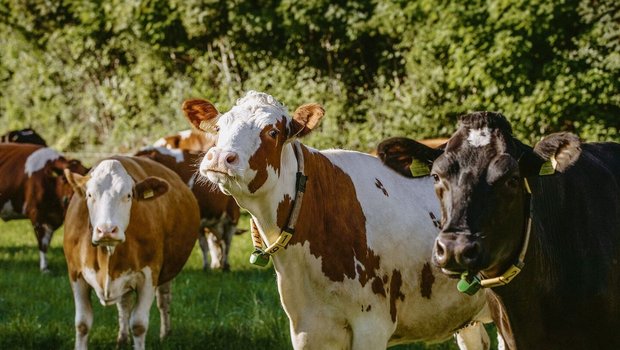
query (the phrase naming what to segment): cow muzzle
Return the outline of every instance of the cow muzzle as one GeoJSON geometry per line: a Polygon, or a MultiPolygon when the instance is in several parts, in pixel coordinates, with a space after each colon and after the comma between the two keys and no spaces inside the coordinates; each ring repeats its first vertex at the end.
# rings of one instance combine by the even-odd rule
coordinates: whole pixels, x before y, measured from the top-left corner
{"type": "Polygon", "coordinates": [[[451,232],[441,232],[435,241],[433,259],[436,265],[441,268],[443,273],[457,277],[464,271],[475,271],[479,269],[482,258],[482,248],[480,243],[477,238],[468,232],[461,232],[457,233],[451,232]]]}
{"type": "Polygon", "coordinates": [[[92,244],[96,246],[102,245],[103,246],[114,246],[124,241],[124,234],[120,230],[118,226],[114,225],[99,225],[94,229],[92,240],[92,244]]]}

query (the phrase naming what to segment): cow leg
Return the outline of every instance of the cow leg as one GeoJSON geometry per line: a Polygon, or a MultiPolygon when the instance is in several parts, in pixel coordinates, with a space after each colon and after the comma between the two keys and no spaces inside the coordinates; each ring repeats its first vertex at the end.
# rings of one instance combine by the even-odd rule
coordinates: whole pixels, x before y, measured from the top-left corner
{"type": "Polygon", "coordinates": [[[205,235],[207,234],[207,229],[205,229],[204,232],[200,232],[199,235],[198,241],[202,252],[203,260],[203,270],[205,270],[209,269],[209,261],[208,256],[209,248],[209,244],[205,235]]]}
{"type": "Polygon", "coordinates": [[[145,282],[138,290],[136,304],[133,309],[130,320],[130,326],[131,326],[134,344],[134,349],[144,349],[145,345],[146,333],[148,329],[150,308],[155,298],[155,288],[152,284],[152,280],[151,276],[146,276],[145,282]]]}
{"type": "MultiPolygon", "coordinates": [[[[301,349],[308,350],[347,349],[351,347],[352,335],[351,328],[344,322],[335,322],[319,315],[313,316],[306,313],[299,324],[295,326],[291,325],[290,331],[293,348],[297,350],[301,349]]],[[[386,348],[386,343],[383,343],[382,350],[386,348]]],[[[358,349],[371,349],[368,347],[361,347],[358,349]]]]}
{"type": "Polygon", "coordinates": [[[40,224],[38,223],[34,225],[35,235],[37,238],[40,260],[40,271],[45,273],[49,272],[47,259],[46,254],[50,244],[52,238],[53,230],[49,225],[45,224],[40,224]]]}
{"type": "Polygon", "coordinates": [[[224,271],[230,271],[230,266],[228,258],[231,245],[232,239],[236,232],[237,228],[232,222],[228,222],[224,227],[224,236],[223,238],[225,246],[224,251],[224,259],[223,267],[224,271]]]}
{"type": "Polygon", "coordinates": [[[119,348],[127,342],[129,335],[129,320],[131,312],[133,293],[129,292],[122,296],[121,300],[117,304],[118,314],[119,330],[117,338],[117,348],[119,348]]]}
{"type": "Polygon", "coordinates": [[[219,269],[224,267],[223,263],[224,261],[225,243],[221,236],[221,233],[213,229],[211,229],[207,236],[208,243],[211,259],[211,269],[219,269]]]}
{"type": "Polygon", "coordinates": [[[171,280],[157,287],[156,292],[157,304],[160,314],[160,339],[165,338],[171,331],[170,313],[171,297],[172,299],[171,290],[171,280]]]}
{"type": "Polygon", "coordinates": [[[478,321],[475,321],[470,324],[456,332],[455,336],[460,350],[486,350],[490,349],[490,340],[483,323],[478,321]]]}
{"type": "Polygon", "coordinates": [[[92,326],[93,318],[93,313],[90,298],[90,291],[91,289],[84,279],[78,278],[77,280],[71,282],[75,306],[75,326],[76,332],[75,349],[87,349],[88,335],[92,326]]]}

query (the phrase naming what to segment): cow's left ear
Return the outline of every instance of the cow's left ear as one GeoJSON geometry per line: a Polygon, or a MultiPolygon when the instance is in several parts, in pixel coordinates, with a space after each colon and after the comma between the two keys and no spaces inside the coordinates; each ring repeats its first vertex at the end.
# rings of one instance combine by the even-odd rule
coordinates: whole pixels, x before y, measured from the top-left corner
{"type": "Polygon", "coordinates": [[[71,187],[73,188],[74,192],[83,197],[85,196],[85,191],[84,187],[90,178],[90,175],[81,175],[77,173],[71,172],[71,170],[65,167],[64,171],[64,175],[71,187]]]}
{"type": "Polygon", "coordinates": [[[303,137],[312,131],[323,117],[325,112],[323,107],[321,105],[314,103],[309,103],[301,106],[296,109],[289,127],[290,130],[289,137],[303,137]]]}
{"type": "Polygon", "coordinates": [[[566,132],[562,132],[549,135],[535,145],[534,149],[525,153],[519,161],[520,169],[522,176],[549,175],[559,172],[563,172],[575,163],[581,154],[581,142],[578,137],[574,134],[566,132]]]}
{"type": "Polygon", "coordinates": [[[134,186],[134,198],[137,200],[149,200],[154,199],[166,193],[169,189],[169,185],[167,181],[161,178],[157,177],[148,177],[134,186]]]}
{"type": "Polygon", "coordinates": [[[215,132],[215,125],[219,116],[219,112],[211,102],[201,99],[191,99],[183,102],[182,109],[187,119],[196,129],[213,133],[215,132]]]}
{"type": "Polygon", "coordinates": [[[395,137],[384,140],[377,146],[377,155],[385,165],[406,177],[412,178],[426,176],[430,175],[430,169],[434,160],[442,154],[444,150],[431,148],[411,139],[403,137],[395,137]]]}

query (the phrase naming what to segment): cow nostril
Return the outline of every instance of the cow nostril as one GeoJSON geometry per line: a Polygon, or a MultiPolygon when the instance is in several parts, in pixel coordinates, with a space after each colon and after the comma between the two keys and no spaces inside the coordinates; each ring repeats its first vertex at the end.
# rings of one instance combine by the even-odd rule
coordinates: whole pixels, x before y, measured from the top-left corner
{"type": "Polygon", "coordinates": [[[111,233],[115,234],[116,233],[118,232],[118,228],[116,225],[111,231],[111,233]]]}
{"type": "Polygon", "coordinates": [[[237,154],[233,153],[231,154],[229,154],[226,158],[226,162],[230,164],[234,163],[237,159],[237,154]]]}
{"type": "Polygon", "coordinates": [[[100,234],[103,232],[100,227],[96,227],[96,232],[100,234]]]}
{"type": "Polygon", "coordinates": [[[478,258],[480,254],[480,245],[476,242],[472,242],[474,243],[470,244],[466,247],[465,247],[461,253],[461,255],[464,261],[470,264],[476,261],[478,258]]]}
{"type": "Polygon", "coordinates": [[[213,160],[213,156],[214,157],[212,152],[208,152],[206,155],[206,159],[210,161],[213,160]]]}

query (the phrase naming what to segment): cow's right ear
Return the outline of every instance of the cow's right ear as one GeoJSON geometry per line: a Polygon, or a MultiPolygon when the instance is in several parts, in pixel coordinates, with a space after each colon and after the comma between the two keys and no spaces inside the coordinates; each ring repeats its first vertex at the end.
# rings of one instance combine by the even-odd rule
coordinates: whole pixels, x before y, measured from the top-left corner
{"type": "Polygon", "coordinates": [[[430,175],[430,169],[434,160],[442,154],[444,150],[431,148],[411,139],[402,137],[395,137],[384,140],[377,146],[377,155],[385,165],[406,177],[412,178],[430,175]]]}
{"type": "Polygon", "coordinates": [[[145,179],[138,183],[136,183],[133,190],[134,198],[139,201],[146,200],[151,200],[156,198],[164,194],[168,191],[170,186],[168,182],[162,178],[152,176],[145,179]]]}
{"type": "Polygon", "coordinates": [[[71,172],[67,167],[64,171],[64,175],[71,187],[73,188],[74,192],[83,197],[85,196],[85,189],[84,187],[90,178],[90,175],[79,175],[81,174],[71,172]]]}
{"type": "Polygon", "coordinates": [[[183,102],[182,109],[189,122],[196,128],[203,131],[212,133],[216,132],[215,126],[219,115],[219,113],[213,104],[208,101],[201,99],[190,99],[183,102]]]}

